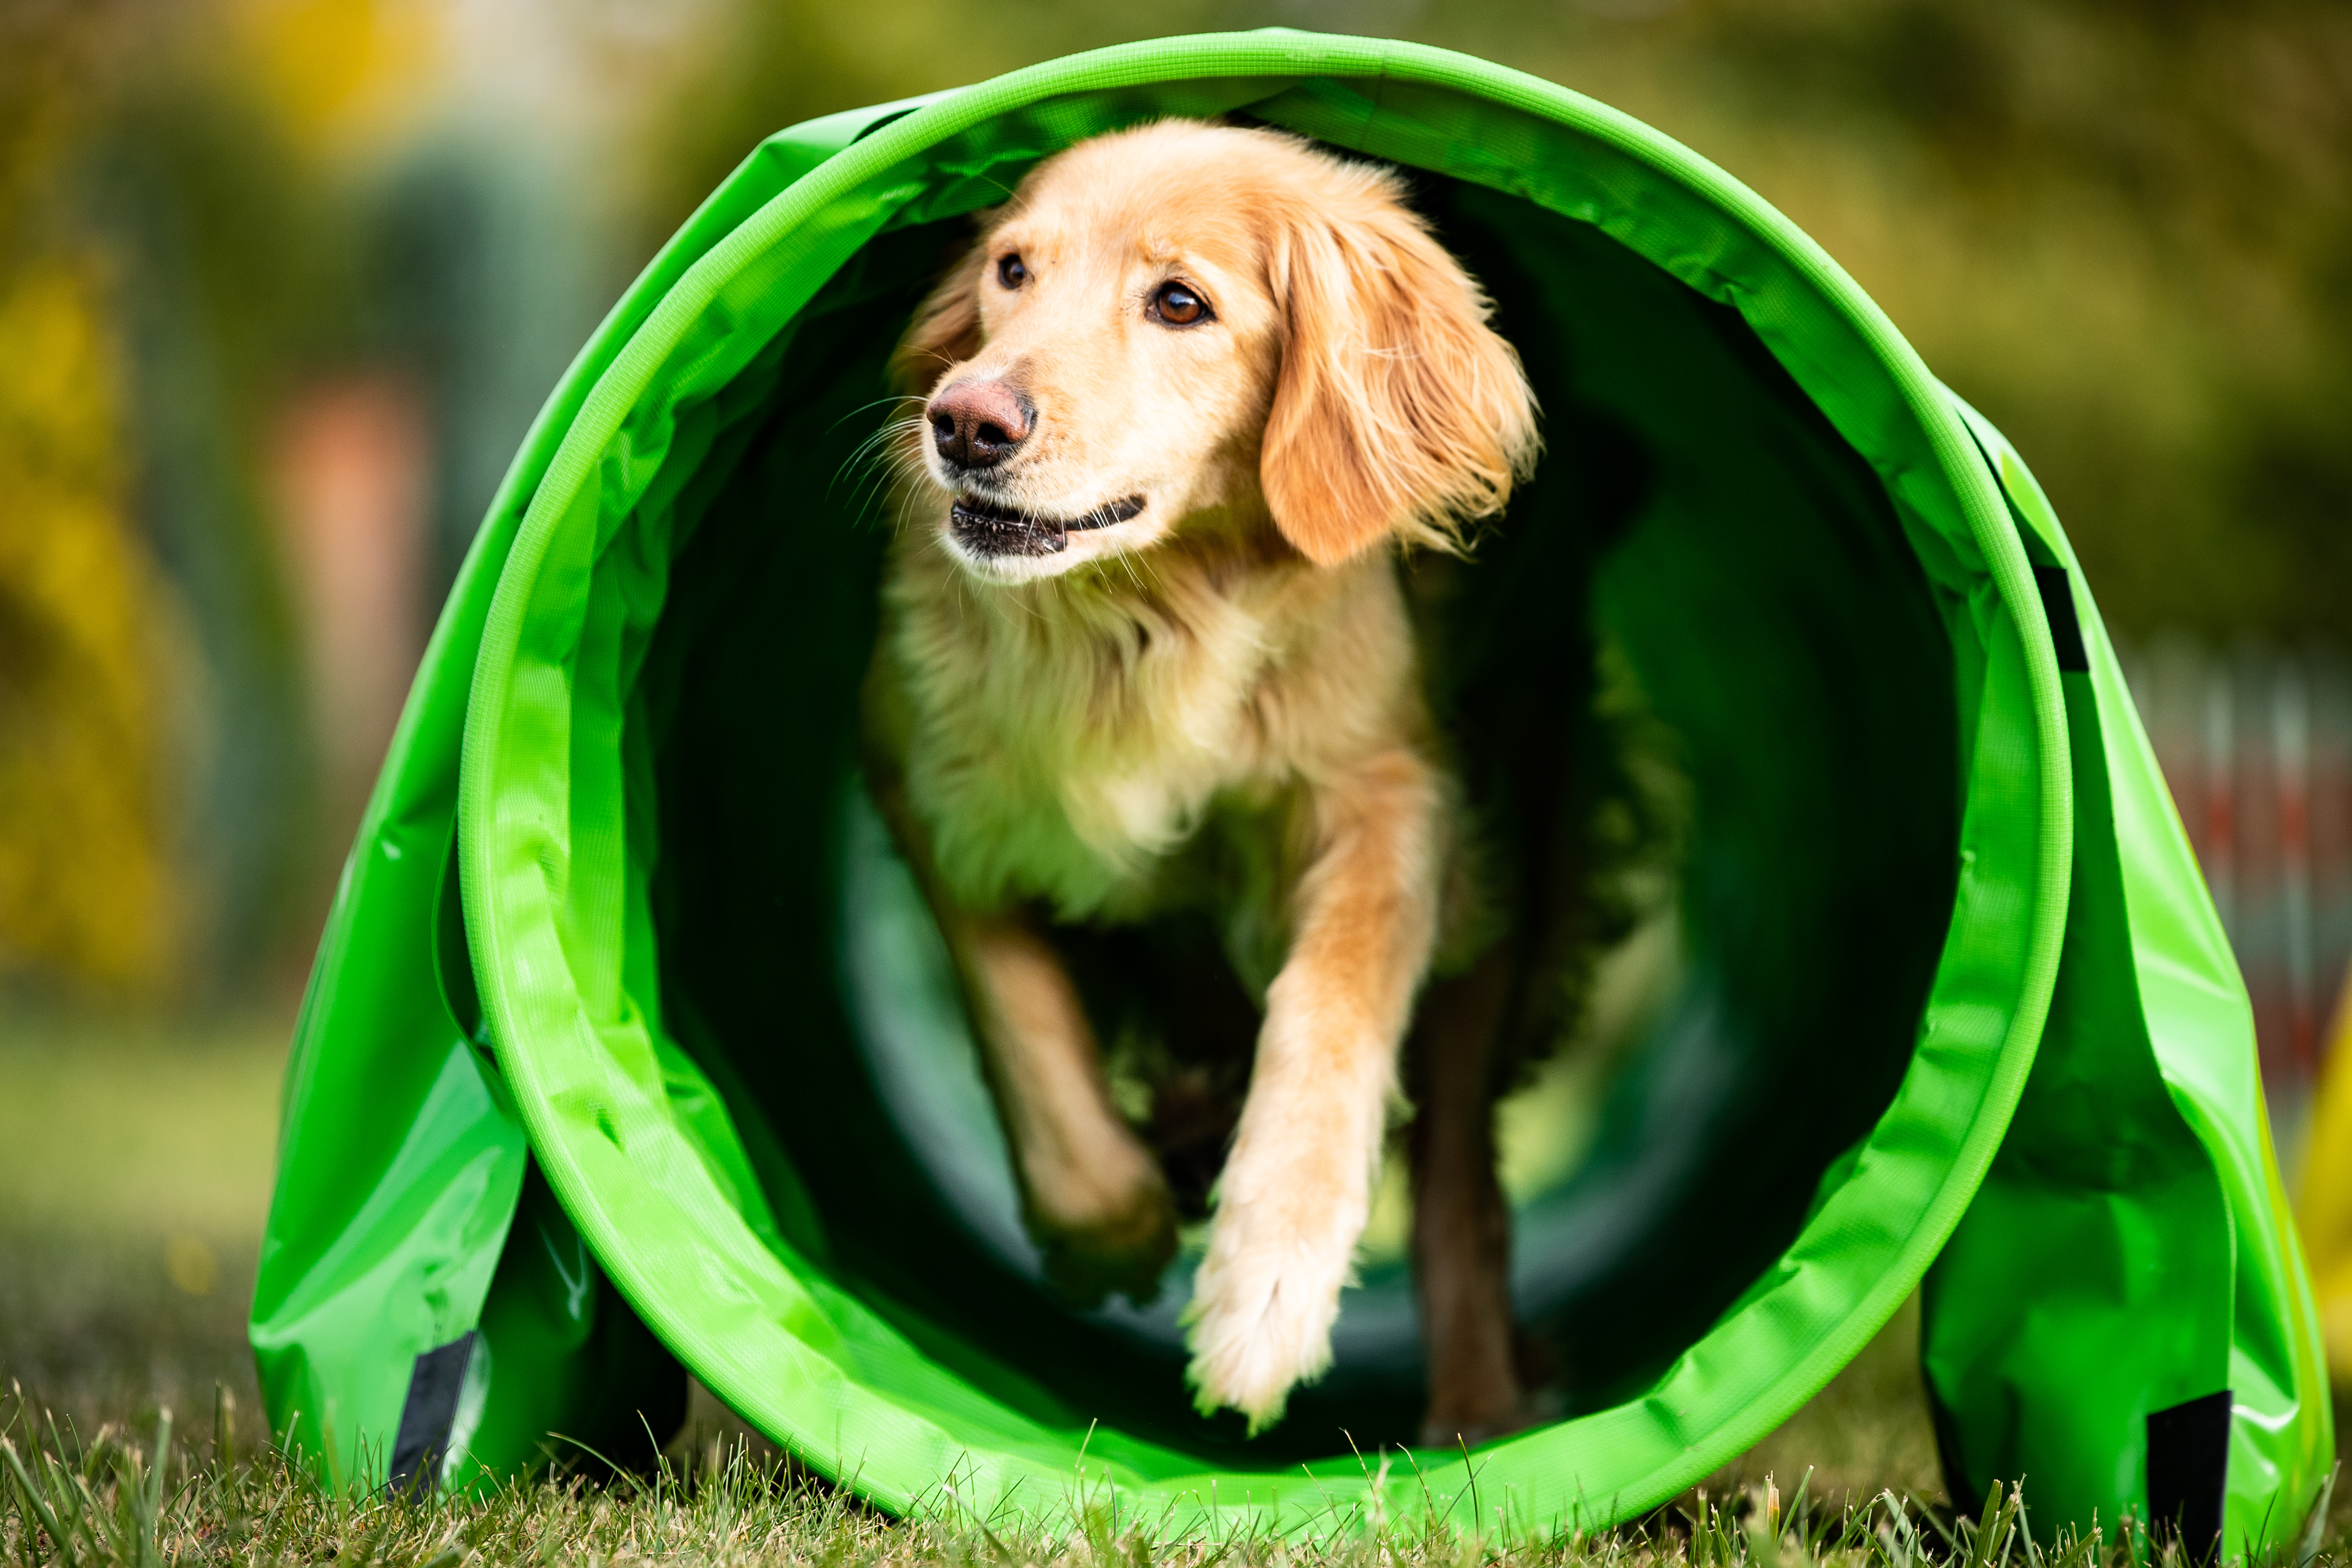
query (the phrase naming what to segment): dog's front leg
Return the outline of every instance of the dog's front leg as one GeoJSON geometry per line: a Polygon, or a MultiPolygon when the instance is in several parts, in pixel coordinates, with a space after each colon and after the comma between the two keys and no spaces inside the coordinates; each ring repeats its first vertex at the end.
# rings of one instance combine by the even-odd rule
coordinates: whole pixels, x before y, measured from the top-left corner
{"type": "Polygon", "coordinates": [[[1369,1210],[1402,1034],[1431,952],[1437,892],[1439,796],[1436,779],[1423,760],[1400,746],[1370,759],[1316,790],[1317,851],[1295,894],[1293,940],[1286,963],[1270,987],[1248,1094],[1217,1193],[1217,1206],[1191,1311],[1191,1374],[1202,1409],[1232,1406],[1248,1416],[1253,1433],[1279,1417],[1291,1387],[1328,1366],[1330,1331],[1369,1210]]]}
{"type": "Polygon", "coordinates": [[[1020,918],[950,912],[945,920],[982,1039],[992,1089],[1013,1154],[1031,1230],[1044,1248],[1048,1276],[1065,1292],[1091,1302],[1115,1289],[1139,1301],[1150,1299],[1175,1247],[1175,1215],[1164,1177],[1112,1102],[1096,1040],[1074,985],[1052,948],[1020,918]]]}
{"type": "Polygon", "coordinates": [[[1075,986],[1052,947],[1019,913],[976,913],[954,899],[937,870],[928,831],[909,801],[904,760],[907,723],[903,695],[886,661],[877,658],[866,689],[865,769],[872,797],[915,875],[947,943],[981,1049],[985,1077],[1011,1152],[1027,1228],[1041,1247],[1048,1279],[1066,1293],[1091,1304],[1114,1289],[1139,1302],[1150,1299],[1177,1243],[1175,1210],[1162,1173],[1112,1102],[1097,1041],[1075,986]]]}

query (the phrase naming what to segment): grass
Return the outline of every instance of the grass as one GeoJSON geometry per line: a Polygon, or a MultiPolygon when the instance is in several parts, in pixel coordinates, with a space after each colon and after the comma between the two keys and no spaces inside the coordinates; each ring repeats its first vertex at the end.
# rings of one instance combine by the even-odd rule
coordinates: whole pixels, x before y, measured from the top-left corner
{"type": "MultiPolygon", "coordinates": [[[[162,1412],[143,1437],[110,1426],[85,1442],[15,1399],[0,1417],[0,1561],[45,1565],[322,1563],[456,1568],[479,1563],[934,1564],[998,1568],[1925,1568],[1931,1563],[1958,1568],[2189,1568],[2178,1547],[2135,1535],[2067,1532],[2045,1547],[2028,1532],[2019,1493],[1996,1494],[1978,1519],[1958,1518],[1894,1493],[1822,1502],[1803,1484],[1786,1493],[1769,1480],[1721,1493],[1701,1489],[1640,1521],[1603,1532],[1496,1538],[1403,1521],[1370,1526],[1352,1516],[1303,1534],[1279,1535],[1242,1523],[1176,1539],[1076,1489],[1053,1517],[980,1517],[955,1508],[951,1492],[906,1521],[888,1521],[839,1491],[739,1443],[667,1463],[653,1478],[598,1485],[574,1474],[517,1480],[482,1500],[407,1499],[329,1490],[272,1450],[242,1451],[224,1405],[215,1406],[211,1433],[191,1443],[162,1412]]],[[[2324,1544],[2315,1540],[2273,1555],[2278,1566],[2333,1564],[2344,1557],[2340,1526],[2324,1544]]]]}
{"type": "Polygon", "coordinates": [[[243,1327],[275,1160],[278,1080],[289,1029],[286,1020],[265,1016],[195,1031],[0,1017],[0,1364],[72,1428],[93,1433],[110,1422],[147,1421],[159,1407],[209,1410],[217,1385],[251,1412],[259,1405],[243,1327]]]}
{"type": "MultiPolygon", "coordinates": [[[[2121,1568],[2135,1542],[2105,1533],[2038,1547],[2021,1528],[2018,1499],[1995,1499],[1980,1520],[1954,1520],[1945,1507],[1916,1358],[1916,1312],[1909,1309],[1788,1426],[1697,1489],[1644,1520],[1610,1531],[1549,1538],[1475,1538],[1403,1520],[1371,1529],[1346,1520],[1307,1538],[1241,1528],[1173,1540],[1076,1489],[1054,1518],[976,1518],[958,1510],[948,1489],[919,1518],[891,1522],[791,1465],[700,1390],[659,1474],[600,1484],[579,1473],[546,1472],[481,1499],[400,1500],[326,1489],[268,1446],[243,1326],[272,1163],[283,1020],[259,1019],[194,1035],[62,1026],[0,1028],[0,1564],[323,1563],[464,1568],[516,1563],[930,1564],[994,1568],[1468,1568],[1472,1564],[1616,1568],[2121,1568]]],[[[2317,1563],[2352,1567],[2346,1511],[2336,1511],[2315,1546],[2317,1563]]]]}

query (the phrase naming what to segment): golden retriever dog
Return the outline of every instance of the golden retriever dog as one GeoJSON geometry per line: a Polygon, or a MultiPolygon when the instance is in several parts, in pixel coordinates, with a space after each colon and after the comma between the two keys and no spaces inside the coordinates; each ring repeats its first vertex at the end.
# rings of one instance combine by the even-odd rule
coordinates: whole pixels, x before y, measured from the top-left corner
{"type": "MultiPolygon", "coordinates": [[[[1500,511],[1538,453],[1536,400],[1479,288],[1404,204],[1396,176],[1267,131],[1170,120],[1081,142],[1033,171],[916,316],[897,361],[922,411],[906,431],[919,521],[896,541],[867,706],[871,781],[954,953],[1033,1228],[1060,1276],[1148,1298],[1175,1247],[1177,1216],[1164,1172],[1116,1104],[1094,1028],[1048,928],[1143,922],[1179,910],[1208,912],[1263,1018],[1186,1319],[1196,1404],[1242,1412],[1254,1433],[1280,1417],[1292,1387],[1320,1374],[1381,1158],[1403,1041],[1433,954],[1467,919],[1457,791],[1440,757],[1395,561],[1401,546],[1460,551],[1465,523],[1500,511]]],[[[1510,1356],[1507,1219],[1496,1193],[1475,984],[1454,1022],[1422,1030],[1426,1047],[1460,1057],[1422,1070],[1414,1261],[1432,1371],[1427,1439],[1447,1443],[1509,1429],[1522,1418],[1510,1356]]]]}

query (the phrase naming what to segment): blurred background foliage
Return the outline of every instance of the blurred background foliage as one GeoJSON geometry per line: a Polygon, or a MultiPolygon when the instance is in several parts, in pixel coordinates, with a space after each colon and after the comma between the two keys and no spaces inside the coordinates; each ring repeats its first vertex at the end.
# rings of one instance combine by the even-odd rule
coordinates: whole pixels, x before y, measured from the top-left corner
{"type": "Polygon", "coordinates": [[[1943,377],[2012,437],[2054,496],[2110,620],[2125,635],[2305,647],[2341,641],[2352,574],[2352,8],[2326,0],[997,0],[986,8],[927,0],[0,0],[0,988],[17,999],[207,1009],[291,994],[428,625],[507,460],[570,354],[642,261],[762,134],[812,115],[957,84],[1076,49],[1155,34],[1273,24],[1411,37],[1474,52],[1576,88],[1662,127],[1763,193],[1853,271],[1943,377]]]}

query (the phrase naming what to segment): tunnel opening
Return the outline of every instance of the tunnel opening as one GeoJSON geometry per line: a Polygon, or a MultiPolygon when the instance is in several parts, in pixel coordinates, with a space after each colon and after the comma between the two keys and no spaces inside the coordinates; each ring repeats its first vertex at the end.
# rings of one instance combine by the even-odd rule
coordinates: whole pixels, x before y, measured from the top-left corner
{"type": "MultiPolygon", "coordinates": [[[[1952,910],[1961,788],[1952,651],[1935,594],[1882,482],[1732,308],[1709,300],[1593,226],[1478,184],[1419,172],[1413,199],[1493,297],[1547,412],[1540,472],[1465,563],[1422,555],[1402,563],[1435,702],[1477,818],[1507,861],[1551,831],[1615,863],[1622,919],[1597,935],[1583,1028],[1526,1074],[1500,1111],[1514,1216],[1514,1301],[1564,1416],[1605,1407],[1643,1389],[1771,1271],[1837,1165],[1884,1111],[1902,1078],[1952,910]]],[[[1413,1432],[1424,1384],[1410,1279],[1392,1224],[1377,1215],[1323,1381],[1297,1392],[1281,1426],[1245,1442],[1239,1416],[1192,1411],[1179,1321],[1197,1245],[1176,1260],[1155,1301],[1076,1308],[1045,1285],[938,936],[859,784],[857,721],[890,509],[858,454],[883,414],[884,356],[969,224],[952,218],[882,234],[803,309],[763,401],[740,414],[689,482],[702,489],[637,686],[646,767],[658,808],[653,904],[667,1026],[721,1091],[785,1241],[977,1392],[1038,1420],[1103,1422],[1223,1467],[1274,1469],[1413,1432]]],[[[1098,1031],[1107,1038],[1160,986],[1144,949],[1070,931],[1089,952],[1098,1031]]]]}

